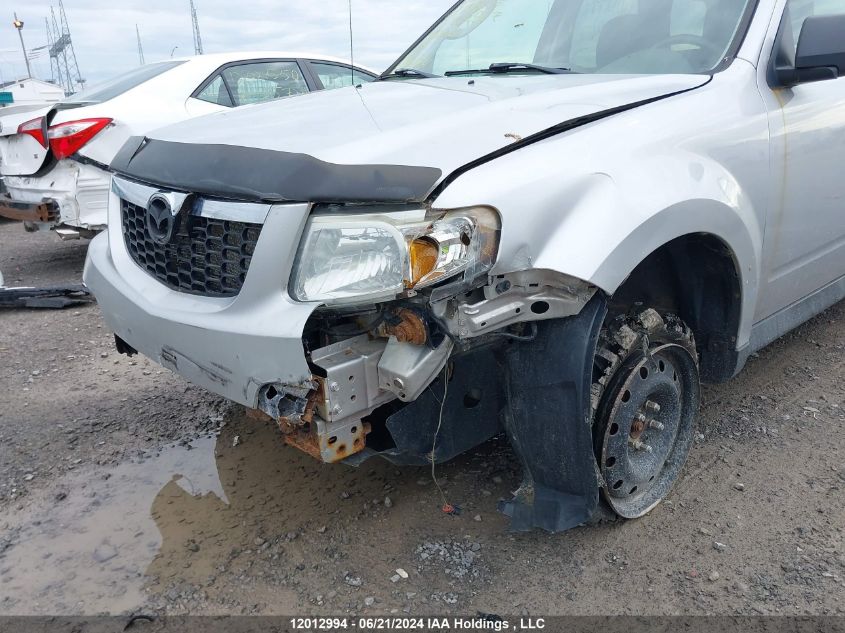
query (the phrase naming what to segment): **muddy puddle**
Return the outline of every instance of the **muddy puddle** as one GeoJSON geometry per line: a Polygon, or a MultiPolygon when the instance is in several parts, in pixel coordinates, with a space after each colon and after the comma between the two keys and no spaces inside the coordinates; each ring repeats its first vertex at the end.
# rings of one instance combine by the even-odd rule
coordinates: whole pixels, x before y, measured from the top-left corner
{"type": "Polygon", "coordinates": [[[192,529],[193,522],[185,518],[182,510],[212,504],[226,507],[227,499],[221,484],[215,459],[216,437],[199,439],[189,446],[170,446],[155,456],[132,463],[125,463],[112,470],[91,475],[75,474],[63,483],[63,491],[54,494],[52,502],[45,500],[28,513],[10,516],[12,544],[0,561],[0,600],[5,614],[95,612],[103,611],[118,612],[129,611],[144,603],[143,586],[172,539],[192,529]]]}
{"type": "MultiPolygon", "coordinates": [[[[52,491],[24,512],[10,510],[4,522],[12,544],[0,557],[0,614],[132,612],[141,608],[151,595],[177,583],[199,586],[213,584],[216,575],[231,565],[233,556],[269,551],[271,543],[259,534],[282,531],[296,505],[288,503],[295,495],[284,494],[291,482],[281,471],[297,473],[300,481],[319,475],[319,466],[283,445],[277,431],[270,426],[243,419],[235,421],[219,435],[200,438],[187,445],[174,445],[109,470],[67,474],[59,484],[59,491],[52,491]]],[[[273,599],[285,603],[283,591],[273,599]]]]}
{"type": "MultiPolygon", "coordinates": [[[[228,420],[219,434],[197,439],[189,445],[171,445],[115,467],[68,473],[39,498],[30,498],[23,513],[10,508],[0,522],[10,546],[0,554],[0,615],[128,613],[164,609],[173,612],[201,610],[210,614],[231,612],[233,606],[260,609],[263,614],[288,614],[301,610],[304,576],[315,574],[344,586],[346,571],[389,579],[398,564],[384,558],[387,550],[409,557],[417,544],[402,537],[410,530],[409,517],[388,509],[398,503],[415,506],[416,519],[438,519],[440,502],[424,468],[407,468],[400,470],[377,458],[359,469],[325,466],[284,444],[276,427],[237,415],[228,420]],[[380,546],[371,537],[380,534],[380,546]]],[[[484,498],[492,508],[495,497],[484,498]]]]}

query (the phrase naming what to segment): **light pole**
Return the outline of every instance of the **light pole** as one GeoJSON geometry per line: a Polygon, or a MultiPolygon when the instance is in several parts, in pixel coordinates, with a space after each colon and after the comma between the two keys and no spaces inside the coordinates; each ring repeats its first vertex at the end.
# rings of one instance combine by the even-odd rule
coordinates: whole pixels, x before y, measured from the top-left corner
{"type": "Polygon", "coordinates": [[[18,31],[27,71],[27,75],[30,79],[32,76],[30,65],[26,50],[22,33],[24,22],[18,18],[15,12],[14,17],[13,25],[18,31]]]}
{"type": "Polygon", "coordinates": [[[175,45],[171,51],[170,57],[172,58],[174,55],[176,49],[180,47],[177,44],[176,47],[175,45]]]}

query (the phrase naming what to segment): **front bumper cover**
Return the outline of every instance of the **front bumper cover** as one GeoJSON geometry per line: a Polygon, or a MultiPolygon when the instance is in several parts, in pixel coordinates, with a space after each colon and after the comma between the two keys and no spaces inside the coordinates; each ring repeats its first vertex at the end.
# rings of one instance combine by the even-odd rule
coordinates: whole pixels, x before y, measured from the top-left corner
{"type": "MultiPolygon", "coordinates": [[[[265,221],[264,234],[271,239],[259,240],[246,281],[239,296],[233,299],[206,298],[176,292],[165,287],[135,264],[127,252],[120,231],[110,231],[91,241],[83,279],[96,296],[106,322],[116,335],[140,352],[198,385],[250,408],[257,408],[260,388],[269,384],[301,385],[309,383],[311,375],[302,344],[302,332],[315,306],[293,303],[283,286],[289,276],[297,243],[309,211],[307,204],[272,208],[265,221]]],[[[118,204],[112,204],[112,226],[120,226],[118,204]]]]}

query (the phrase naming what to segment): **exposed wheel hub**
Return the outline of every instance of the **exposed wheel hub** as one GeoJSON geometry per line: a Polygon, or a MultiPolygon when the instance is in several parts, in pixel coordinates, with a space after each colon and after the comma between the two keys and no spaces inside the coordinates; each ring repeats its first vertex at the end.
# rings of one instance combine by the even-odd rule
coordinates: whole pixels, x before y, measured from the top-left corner
{"type": "Polygon", "coordinates": [[[695,360],[684,346],[673,344],[664,344],[636,352],[621,366],[605,396],[601,409],[602,428],[596,438],[600,443],[597,448],[600,470],[605,482],[605,498],[617,513],[628,518],[642,516],[663,498],[677,477],[692,441],[698,391],[698,381],[695,360]]]}

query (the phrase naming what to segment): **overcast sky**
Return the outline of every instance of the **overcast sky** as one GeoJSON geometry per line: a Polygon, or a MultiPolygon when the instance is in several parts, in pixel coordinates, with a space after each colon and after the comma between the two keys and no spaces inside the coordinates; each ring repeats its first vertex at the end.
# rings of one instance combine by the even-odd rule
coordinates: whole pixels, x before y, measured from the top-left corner
{"type": "MultiPolygon", "coordinates": [[[[169,57],[174,46],[178,46],[176,56],[193,54],[189,0],[63,0],[82,76],[92,84],[138,66],[135,24],[140,30],[145,58],[148,63],[169,57]]],[[[348,58],[349,46],[347,0],[195,0],[205,53],[238,50],[284,50],[322,53],[348,58]]],[[[352,0],[356,61],[381,71],[400,54],[452,4],[454,0],[352,0]]],[[[3,0],[0,16],[0,80],[11,80],[25,75],[25,67],[17,34],[12,24],[14,10],[25,23],[23,32],[27,50],[46,44],[45,17],[50,16],[50,0],[3,0]]],[[[45,53],[32,62],[33,75],[50,80],[49,56],[45,53]]]]}

